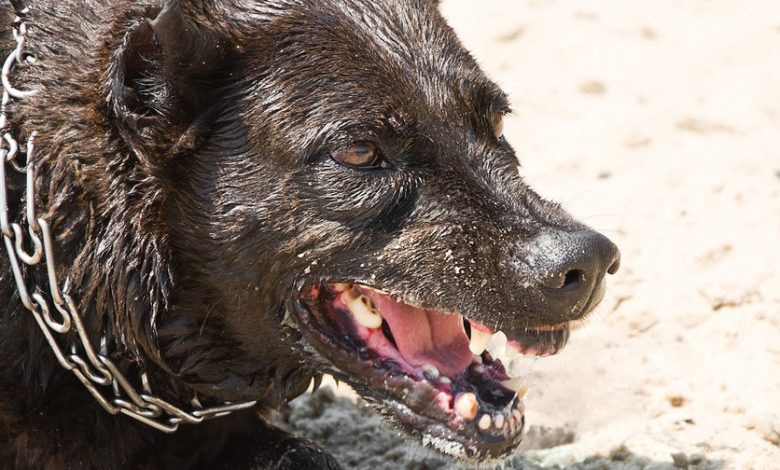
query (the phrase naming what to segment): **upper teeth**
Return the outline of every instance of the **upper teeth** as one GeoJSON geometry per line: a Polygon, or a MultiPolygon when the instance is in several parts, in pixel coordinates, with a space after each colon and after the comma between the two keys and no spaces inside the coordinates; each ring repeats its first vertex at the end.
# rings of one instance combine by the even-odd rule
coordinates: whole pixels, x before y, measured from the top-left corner
{"type": "Polygon", "coordinates": [[[472,353],[478,356],[482,354],[485,350],[488,344],[491,340],[491,334],[477,329],[472,327],[471,331],[471,335],[469,347],[472,353]]]}
{"type": "Polygon", "coordinates": [[[358,323],[363,326],[370,329],[377,329],[381,327],[382,321],[382,317],[377,313],[371,300],[366,296],[362,294],[356,294],[351,290],[345,290],[339,295],[342,302],[350,311],[358,323]]]}
{"type": "Polygon", "coordinates": [[[506,334],[500,331],[491,334],[477,328],[472,325],[471,331],[470,348],[475,355],[475,360],[481,363],[481,356],[482,352],[486,351],[496,360],[500,360],[504,367],[506,372],[511,378],[501,383],[508,389],[516,391],[521,399],[527,391],[527,385],[522,377],[527,373],[527,366],[526,361],[518,348],[508,341],[506,334]]]}
{"type": "Polygon", "coordinates": [[[507,343],[507,339],[506,334],[500,331],[494,334],[493,334],[486,348],[491,355],[495,358],[506,356],[507,343]]]}
{"type": "Polygon", "coordinates": [[[490,342],[486,345],[486,349],[495,360],[500,360],[508,374],[515,377],[523,375],[528,372],[527,362],[528,362],[517,346],[509,341],[504,333],[500,331],[492,335],[490,342]]]}

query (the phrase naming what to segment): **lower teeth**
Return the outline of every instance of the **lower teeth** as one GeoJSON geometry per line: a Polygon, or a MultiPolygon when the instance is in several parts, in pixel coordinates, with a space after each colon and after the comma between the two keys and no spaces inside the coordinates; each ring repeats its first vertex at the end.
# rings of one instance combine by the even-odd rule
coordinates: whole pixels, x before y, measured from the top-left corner
{"type": "Polygon", "coordinates": [[[517,425],[521,423],[523,414],[517,409],[513,409],[511,412],[512,417],[515,425],[517,425]]]}
{"type": "Polygon", "coordinates": [[[492,418],[488,414],[484,414],[480,419],[478,422],[478,426],[480,430],[487,431],[491,426],[492,422],[492,418]]]}
{"type": "Polygon", "coordinates": [[[501,414],[497,414],[494,418],[493,422],[496,429],[500,429],[503,427],[504,423],[504,416],[501,414]]]}
{"type": "Polygon", "coordinates": [[[435,366],[430,364],[425,364],[422,368],[425,377],[432,380],[438,378],[440,374],[439,370],[435,366]]]}
{"type": "Polygon", "coordinates": [[[478,402],[475,394],[470,392],[468,393],[464,393],[458,396],[455,401],[455,410],[458,415],[470,421],[475,418],[478,410],[478,402]]]}

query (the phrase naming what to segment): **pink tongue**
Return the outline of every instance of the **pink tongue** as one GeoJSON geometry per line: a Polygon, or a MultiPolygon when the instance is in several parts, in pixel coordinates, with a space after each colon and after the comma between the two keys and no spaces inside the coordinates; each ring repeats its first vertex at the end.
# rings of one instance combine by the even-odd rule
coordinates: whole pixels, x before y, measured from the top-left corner
{"type": "Polygon", "coordinates": [[[434,365],[443,375],[454,376],[463,372],[472,360],[472,354],[469,348],[469,341],[464,331],[461,316],[416,308],[395,301],[389,297],[372,292],[368,294],[383,317],[388,323],[402,357],[412,366],[420,367],[426,364],[434,365]]]}

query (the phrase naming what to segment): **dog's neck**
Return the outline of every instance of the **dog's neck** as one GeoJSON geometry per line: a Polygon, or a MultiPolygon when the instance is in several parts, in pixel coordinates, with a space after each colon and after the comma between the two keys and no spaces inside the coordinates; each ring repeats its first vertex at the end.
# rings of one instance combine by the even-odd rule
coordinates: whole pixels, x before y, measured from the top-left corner
{"type": "MultiPolygon", "coordinates": [[[[58,32],[39,27],[39,36],[28,42],[29,51],[43,60],[15,76],[17,86],[41,89],[40,96],[13,104],[13,118],[8,128],[21,137],[30,135],[37,128],[57,131],[39,138],[35,170],[37,213],[49,221],[55,234],[60,279],[68,278],[68,293],[75,298],[87,337],[94,341],[105,338],[113,359],[120,367],[149,372],[151,381],[161,384],[174,395],[193,396],[185,388],[171,382],[171,374],[161,369],[154,357],[154,331],[143,331],[155,322],[148,319],[164,314],[170,289],[170,269],[166,264],[164,240],[138,234],[151,233],[131,224],[153,223],[147,211],[148,193],[130,201],[115,194],[128,192],[128,180],[106,179],[104,175],[121,171],[122,159],[114,158],[109,166],[101,156],[108,150],[116,157],[124,152],[106,129],[101,127],[98,116],[67,104],[68,95],[86,97],[85,108],[98,105],[96,92],[87,85],[95,80],[66,79],[79,67],[77,57],[47,61],[46,50],[37,45],[53,43],[44,35],[58,32]],[[67,131],[67,139],[51,134],[67,131]],[[130,263],[129,259],[141,260],[137,266],[130,263]]],[[[61,366],[31,313],[21,303],[14,274],[5,258],[0,266],[0,298],[11,300],[0,312],[0,394],[0,460],[12,466],[36,468],[57,468],[76,461],[88,468],[135,466],[140,457],[164,460],[165,453],[153,450],[162,447],[176,448],[175,442],[197,442],[204,428],[186,430],[178,438],[151,432],[137,422],[105,413],[74,375],[61,366]],[[84,456],[91,456],[92,461],[83,461],[84,456]],[[80,436],[73,441],[67,435],[80,436]]],[[[9,215],[13,222],[24,220],[25,176],[8,170],[7,182],[9,215]]],[[[48,291],[45,267],[22,268],[22,278],[31,293],[48,291]]],[[[5,58],[15,45],[9,29],[0,32],[0,51],[5,58]]],[[[224,423],[204,425],[218,441],[224,423]]],[[[63,344],[77,340],[75,333],[64,336],[63,344]]],[[[198,449],[177,449],[188,452],[198,461],[198,449]]],[[[204,443],[202,447],[211,453],[214,447],[204,443]]],[[[11,18],[3,18],[3,24],[12,24],[11,18]]]]}
{"type": "MultiPolygon", "coordinates": [[[[18,62],[28,54],[43,60],[19,70],[11,69],[15,89],[30,87],[41,93],[21,93],[8,103],[3,118],[10,117],[6,130],[21,143],[39,128],[68,130],[71,135],[63,145],[52,145],[48,134],[42,137],[33,165],[21,172],[14,172],[8,164],[4,182],[7,191],[9,220],[21,223],[25,218],[26,174],[34,174],[36,217],[40,216],[51,223],[57,253],[47,246],[41,263],[27,267],[13,250],[5,255],[18,262],[22,272],[14,273],[5,262],[0,269],[0,295],[11,302],[0,316],[0,363],[5,371],[0,382],[9,409],[25,414],[47,405],[52,393],[77,383],[56,361],[51,349],[57,349],[66,357],[72,354],[68,345],[86,341],[94,347],[97,340],[113,350],[112,359],[118,364],[132,364],[160,376],[168,376],[153,366],[148,353],[152,345],[139,343],[135,338],[142,337],[154,339],[154,335],[139,335],[116,326],[136,323],[140,330],[144,317],[157,315],[165,307],[163,297],[167,292],[167,271],[156,251],[161,249],[159,241],[135,236],[132,227],[121,223],[125,217],[144,221],[144,213],[134,213],[130,204],[110,206],[110,188],[89,188],[90,182],[100,180],[93,174],[105,174],[112,170],[99,159],[91,162],[82,159],[81,155],[101,155],[79,147],[90,143],[89,133],[98,127],[95,116],[73,111],[73,107],[64,106],[60,113],[51,110],[52,103],[61,103],[58,75],[66,74],[71,65],[62,57],[49,63],[46,50],[35,46],[49,43],[44,27],[39,29],[41,37],[26,42],[23,53],[10,52],[15,47],[10,28],[1,32],[3,56],[16,57],[18,62]],[[77,337],[74,330],[48,341],[37,325],[33,315],[23,304],[22,298],[39,292],[44,299],[50,288],[45,268],[56,259],[59,269],[55,270],[60,279],[67,279],[63,292],[78,300],[74,305],[86,339],[77,337]],[[132,266],[102,253],[126,255],[145,250],[147,257],[140,257],[142,266],[132,266]],[[90,239],[100,240],[108,249],[84,241],[90,239]],[[107,189],[109,193],[101,199],[96,196],[107,189]],[[115,296],[117,292],[126,293],[126,297],[115,296]]],[[[94,402],[77,395],[66,407],[78,411],[83,400],[86,408],[94,407],[94,402]]],[[[17,31],[26,30],[27,11],[17,10],[23,18],[17,25],[17,31]]],[[[91,96],[88,84],[73,96],[91,96]]],[[[98,144],[115,148],[107,137],[98,144]]],[[[50,302],[49,310],[57,314],[50,302]]]]}
{"type": "MultiPolygon", "coordinates": [[[[157,325],[170,316],[177,298],[175,321],[169,322],[167,341],[182,341],[186,334],[197,334],[197,342],[212,350],[219,341],[211,341],[209,335],[222,336],[219,300],[205,298],[205,294],[183,282],[185,291],[174,287],[172,232],[167,230],[165,186],[148,172],[108,121],[104,86],[93,75],[107,76],[110,65],[103,61],[114,54],[108,48],[120,41],[125,33],[121,26],[142,15],[144,6],[120,2],[89,36],[66,18],[58,18],[56,23],[35,28],[26,43],[27,51],[39,59],[34,67],[26,67],[14,77],[20,88],[40,90],[35,97],[14,103],[12,127],[21,139],[37,130],[44,130],[36,140],[35,186],[37,211],[50,223],[56,239],[56,255],[60,279],[68,279],[68,292],[75,301],[94,346],[104,337],[112,360],[133,370],[147,372],[154,388],[165,391],[163,398],[179,403],[189,403],[196,391],[206,401],[214,390],[242,390],[243,396],[215,397],[233,401],[248,400],[271,388],[269,380],[248,373],[242,384],[221,365],[195,390],[177,377],[193,373],[185,369],[188,351],[172,365],[161,356],[157,325]],[[56,60],[50,60],[49,44],[61,44],[56,60]],[[85,57],[80,52],[85,48],[96,52],[85,57]]],[[[11,386],[30,387],[43,396],[61,381],[76,383],[57,363],[34,319],[18,302],[1,314],[0,353],[24,364],[9,365],[9,369],[21,371],[17,376],[6,375],[11,386]]],[[[23,220],[24,176],[14,175],[9,187],[9,211],[14,220],[23,220]]],[[[12,275],[5,264],[0,269],[2,298],[17,299],[12,275]]],[[[31,286],[46,291],[45,270],[36,268],[24,273],[31,286]]],[[[0,48],[5,55],[14,44],[10,29],[0,32],[0,48]]],[[[270,409],[287,397],[283,392],[268,397],[270,409]]],[[[34,23],[43,17],[34,8],[29,20],[34,23]]],[[[98,407],[87,400],[87,406],[98,407]]]]}

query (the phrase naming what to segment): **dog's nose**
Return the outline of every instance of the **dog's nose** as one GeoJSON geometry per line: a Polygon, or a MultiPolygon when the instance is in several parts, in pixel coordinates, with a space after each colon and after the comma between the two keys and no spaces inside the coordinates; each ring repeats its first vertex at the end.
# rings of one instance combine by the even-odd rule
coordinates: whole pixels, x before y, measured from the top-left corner
{"type": "Polygon", "coordinates": [[[575,231],[562,231],[542,237],[538,244],[537,271],[541,277],[540,282],[544,291],[549,314],[558,318],[562,322],[580,318],[586,314],[601,301],[604,294],[606,274],[616,274],[620,265],[620,250],[607,237],[593,230],[583,228],[575,231]]]}
{"type": "Polygon", "coordinates": [[[545,254],[548,275],[543,281],[545,287],[567,291],[576,290],[593,285],[601,281],[607,273],[615,274],[619,268],[620,262],[620,253],[616,245],[605,236],[597,232],[585,229],[574,232],[569,232],[558,238],[557,249],[545,254]]]}

